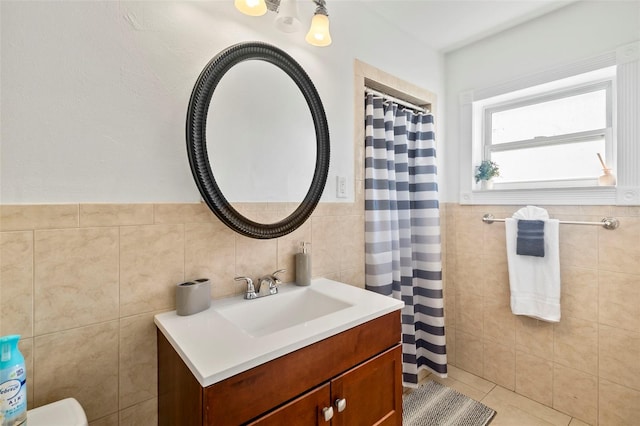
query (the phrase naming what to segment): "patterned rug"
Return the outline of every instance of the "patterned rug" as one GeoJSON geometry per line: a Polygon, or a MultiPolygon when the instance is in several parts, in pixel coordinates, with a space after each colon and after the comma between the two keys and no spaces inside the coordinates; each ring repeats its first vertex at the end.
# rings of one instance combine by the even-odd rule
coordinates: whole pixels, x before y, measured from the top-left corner
{"type": "Polygon", "coordinates": [[[484,426],[490,423],[496,412],[483,404],[472,399],[452,389],[433,381],[428,382],[403,396],[403,426],[484,426]]]}

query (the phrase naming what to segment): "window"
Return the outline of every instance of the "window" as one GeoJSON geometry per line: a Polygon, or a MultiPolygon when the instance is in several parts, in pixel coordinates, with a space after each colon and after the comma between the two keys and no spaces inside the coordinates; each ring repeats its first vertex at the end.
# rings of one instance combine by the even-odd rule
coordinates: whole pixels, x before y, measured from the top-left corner
{"type": "Polygon", "coordinates": [[[550,205],[640,205],[640,146],[638,142],[640,129],[640,41],[636,41],[579,61],[570,62],[510,79],[502,79],[493,85],[460,92],[458,97],[460,126],[457,135],[460,141],[459,200],[460,204],[493,205],[497,204],[512,205],[533,204],[550,205]],[[484,190],[474,180],[475,169],[485,158],[499,163],[501,175],[490,190],[484,190]],[[598,152],[609,168],[613,169],[617,182],[615,186],[598,184],[597,179],[602,173],[598,152]]]}
{"type": "Polygon", "coordinates": [[[615,66],[494,97],[474,103],[474,120],[481,129],[475,134],[481,141],[480,160],[492,160],[500,166],[500,177],[494,179],[494,189],[558,188],[598,186],[598,176],[604,174],[598,154],[609,168],[615,168],[615,146],[613,126],[613,88],[615,84],[615,66]]]}

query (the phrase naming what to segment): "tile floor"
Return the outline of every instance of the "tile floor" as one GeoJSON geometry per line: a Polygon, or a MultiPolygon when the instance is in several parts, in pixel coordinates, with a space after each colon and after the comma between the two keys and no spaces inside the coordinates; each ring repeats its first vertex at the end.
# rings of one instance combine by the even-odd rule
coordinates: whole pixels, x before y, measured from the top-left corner
{"type": "Polygon", "coordinates": [[[433,380],[441,383],[473,399],[481,402],[498,412],[489,426],[588,426],[587,423],[532,400],[470,373],[450,365],[447,379],[443,379],[434,375],[428,375],[422,379],[421,383],[427,380],[433,380]]]}

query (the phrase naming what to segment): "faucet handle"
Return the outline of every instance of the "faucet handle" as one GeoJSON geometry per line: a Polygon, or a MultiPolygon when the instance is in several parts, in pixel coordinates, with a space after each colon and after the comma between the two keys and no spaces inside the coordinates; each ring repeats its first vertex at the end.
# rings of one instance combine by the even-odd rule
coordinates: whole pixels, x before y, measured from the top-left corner
{"type": "Polygon", "coordinates": [[[253,281],[251,278],[243,276],[239,276],[234,278],[235,281],[242,281],[246,282],[247,286],[247,289],[245,295],[245,299],[253,299],[257,298],[253,281]]]}
{"type": "Polygon", "coordinates": [[[282,282],[277,276],[278,274],[285,273],[286,271],[286,269],[279,269],[272,273],[272,278],[277,285],[281,284],[282,282]]]}

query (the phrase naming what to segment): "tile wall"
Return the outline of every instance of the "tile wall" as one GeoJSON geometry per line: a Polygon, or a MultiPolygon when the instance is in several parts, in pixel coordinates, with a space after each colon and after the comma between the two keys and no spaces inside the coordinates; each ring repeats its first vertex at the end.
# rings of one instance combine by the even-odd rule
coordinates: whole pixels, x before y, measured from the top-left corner
{"type": "MultiPolygon", "coordinates": [[[[240,236],[227,228],[201,204],[108,204],[0,205],[0,335],[21,334],[20,348],[26,358],[28,373],[28,407],[32,408],[67,397],[76,397],[84,408],[91,425],[157,425],[157,378],[156,339],[153,315],[174,308],[174,285],[185,280],[206,276],[213,280],[212,296],[216,298],[242,293],[243,287],[232,279],[238,275],[258,276],[286,267],[285,282],[293,279],[294,256],[301,241],[311,241],[313,277],[322,276],[360,286],[364,286],[364,242],[362,189],[357,191],[355,204],[320,204],[309,221],[292,234],[273,240],[255,240],[240,236]]],[[[280,216],[279,207],[271,205],[261,213],[265,220],[280,216]]]]}
{"type": "MultiPolygon", "coordinates": [[[[292,279],[294,253],[301,241],[312,241],[313,277],[324,276],[362,287],[364,283],[362,184],[358,184],[356,204],[320,204],[311,219],[296,232],[276,240],[255,240],[239,236],[220,223],[202,204],[91,204],[0,206],[0,332],[22,334],[21,348],[28,362],[29,408],[70,396],[79,399],[93,425],[155,425],[157,421],[155,329],[152,315],[174,308],[174,284],[201,276],[215,279],[211,295],[216,298],[242,293],[242,288],[232,279],[239,274],[254,276],[280,268],[288,268],[287,281],[292,279]]],[[[611,232],[596,226],[561,225],[562,321],[556,325],[510,314],[503,223],[483,224],[480,217],[488,211],[498,217],[509,217],[518,207],[442,205],[443,243],[448,356],[451,364],[591,424],[631,424],[640,414],[640,207],[576,206],[547,206],[553,218],[596,221],[610,215],[620,218],[620,229],[611,232]]],[[[276,206],[262,212],[267,220],[280,214],[276,206]]]]}
{"type": "Polygon", "coordinates": [[[567,220],[599,221],[604,216],[616,216],[620,221],[620,228],[613,232],[597,226],[561,224],[560,231],[561,280],[561,322],[553,324],[511,314],[510,306],[504,223],[484,224],[481,220],[484,213],[492,213],[496,218],[510,217],[519,207],[513,206],[462,206],[449,203],[444,210],[443,225],[445,260],[445,288],[448,359],[451,364],[593,425],[636,425],[640,416],[640,207],[582,206],[546,206],[552,217],[567,220]]]}

